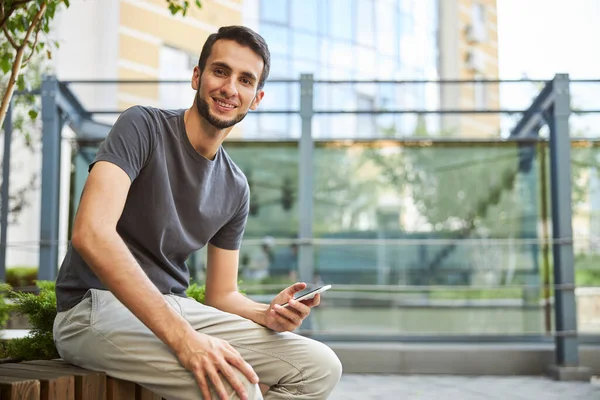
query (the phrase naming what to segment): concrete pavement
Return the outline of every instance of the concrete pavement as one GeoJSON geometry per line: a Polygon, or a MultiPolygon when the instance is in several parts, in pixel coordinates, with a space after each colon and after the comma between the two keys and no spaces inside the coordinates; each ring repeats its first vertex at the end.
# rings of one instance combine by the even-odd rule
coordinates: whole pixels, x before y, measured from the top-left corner
{"type": "Polygon", "coordinates": [[[349,400],[353,399],[370,400],[381,400],[385,399],[396,400],[537,400],[600,400],[600,380],[595,380],[591,383],[579,382],[562,382],[554,381],[544,377],[525,377],[521,376],[509,377],[482,376],[478,377],[462,376],[402,375],[344,375],[340,383],[329,399],[334,400],[349,400]]]}

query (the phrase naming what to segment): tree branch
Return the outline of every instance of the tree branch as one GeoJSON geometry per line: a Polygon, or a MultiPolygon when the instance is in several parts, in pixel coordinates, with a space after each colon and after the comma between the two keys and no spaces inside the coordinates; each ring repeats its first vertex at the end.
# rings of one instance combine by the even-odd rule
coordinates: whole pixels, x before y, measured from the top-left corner
{"type": "MultiPolygon", "coordinates": [[[[0,27],[4,28],[6,23],[8,19],[18,7],[24,5],[28,3],[33,0],[21,0],[19,1],[15,1],[10,7],[6,13],[5,15],[4,12],[4,5],[5,4],[0,5],[0,11],[3,11],[0,15],[1,16],[0,27]]],[[[3,2],[4,3],[4,0],[2,0],[3,2]]]]}
{"type": "Polygon", "coordinates": [[[15,50],[18,50],[20,46],[18,46],[14,39],[11,36],[6,26],[3,26],[2,28],[4,32],[6,37],[15,50]]]}
{"type": "Polygon", "coordinates": [[[23,60],[22,65],[23,66],[24,66],[28,63],[35,52],[35,47],[37,46],[39,35],[40,29],[39,27],[36,31],[35,35],[34,44],[33,42],[31,53],[23,60]]]}
{"type": "Polygon", "coordinates": [[[21,46],[17,48],[17,53],[13,62],[11,73],[0,107],[0,126],[2,126],[13,94],[15,89],[15,85],[21,69],[25,48],[34,29],[36,28],[47,8],[47,4],[44,2],[40,9],[35,15],[29,28],[26,33],[21,46]]]}

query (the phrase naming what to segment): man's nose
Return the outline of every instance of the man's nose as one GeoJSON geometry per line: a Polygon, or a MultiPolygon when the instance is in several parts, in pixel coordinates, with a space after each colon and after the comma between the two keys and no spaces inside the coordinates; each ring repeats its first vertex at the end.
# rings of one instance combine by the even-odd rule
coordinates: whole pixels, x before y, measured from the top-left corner
{"type": "Polygon", "coordinates": [[[222,94],[229,98],[237,94],[237,89],[235,83],[235,79],[229,79],[222,85],[221,90],[222,94]]]}

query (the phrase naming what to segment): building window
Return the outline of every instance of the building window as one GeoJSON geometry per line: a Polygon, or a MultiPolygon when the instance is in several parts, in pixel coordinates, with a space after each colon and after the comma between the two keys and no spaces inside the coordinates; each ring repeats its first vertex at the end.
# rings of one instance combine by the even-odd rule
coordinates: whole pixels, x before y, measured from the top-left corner
{"type": "MultiPolygon", "coordinates": [[[[170,46],[162,46],[159,53],[159,80],[189,80],[192,75],[194,66],[197,64],[197,59],[184,51],[170,46]]],[[[182,95],[182,91],[183,85],[173,84],[160,84],[159,93],[161,107],[172,109],[189,107],[190,102],[193,100],[193,93],[188,96],[182,95]]],[[[189,84],[184,87],[189,87],[189,84]]]]}
{"type": "Polygon", "coordinates": [[[332,37],[354,41],[354,10],[353,6],[354,4],[353,0],[330,0],[328,2],[330,6],[329,14],[330,18],[330,33],[332,37]]]}
{"type": "Polygon", "coordinates": [[[487,96],[487,85],[484,81],[483,83],[484,77],[479,74],[475,76],[476,83],[475,81],[473,89],[474,95],[474,106],[476,110],[483,110],[487,109],[488,105],[487,106],[488,101],[487,96]]]}
{"type": "Polygon", "coordinates": [[[292,0],[291,20],[293,28],[307,31],[317,33],[319,24],[318,11],[319,6],[316,0],[292,0]]]}
{"type": "Polygon", "coordinates": [[[286,25],[288,24],[288,0],[279,0],[275,1],[271,0],[262,0],[260,4],[260,14],[261,20],[265,21],[278,23],[286,25]]]}
{"type": "Polygon", "coordinates": [[[478,3],[474,3],[472,6],[472,11],[471,24],[468,31],[469,40],[473,42],[482,42],[486,40],[486,15],[485,17],[486,11],[485,5],[478,3]]]}
{"type": "Polygon", "coordinates": [[[268,44],[271,54],[276,55],[281,55],[285,56],[289,55],[290,51],[289,38],[289,30],[285,27],[267,23],[262,23],[260,27],[260,33],[268,44]]]}
{"type": "Polygon", "coordinates": [[[299,32],[294,32],[293,37],[293,56],[295,60],[306,60],[315,61],[318,59],[319,51],[319,43],[317,35],[299,32]]]}
{"type": "Polygon", "coordinates": [[[374,31],[374,3],[370,0],[357,0],[356,24],[357,30],[357,42],[364,46],[373,47],[375,46],[374,31]]]}
{"type": "MultiPolygon", "coordinates": [[[[358,114],[357,119],[357,129],[356,136],[362,138],[367,138],[375,136],[376,128],[376,115],[372,113],[365,113],[363,114],[358,114]]],[[[375,102],[374,98],[359,93],[357,96],[357,109],[360,111],[370,111],[372,112],[375,108],[375,102]]]]}

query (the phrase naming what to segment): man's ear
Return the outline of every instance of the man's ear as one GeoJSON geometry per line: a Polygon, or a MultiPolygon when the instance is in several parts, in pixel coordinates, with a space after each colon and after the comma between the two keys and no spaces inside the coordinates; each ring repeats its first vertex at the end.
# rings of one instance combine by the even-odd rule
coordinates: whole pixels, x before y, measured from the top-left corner
{"type": "Polygon", "coordinates": [[[195,66],[193,72],[191,83],[192,88],[196,91],[197,91],[200,85],[201,71],[199,67],[197,66],[195,66]]]}
{"type": "Polygon", "coordinates": [[[260,102],[264,96],[264,92],[263,90],[259,90],[255,96],[255,97],[250,106],[250,110],[256,110],[260,102]]]}

